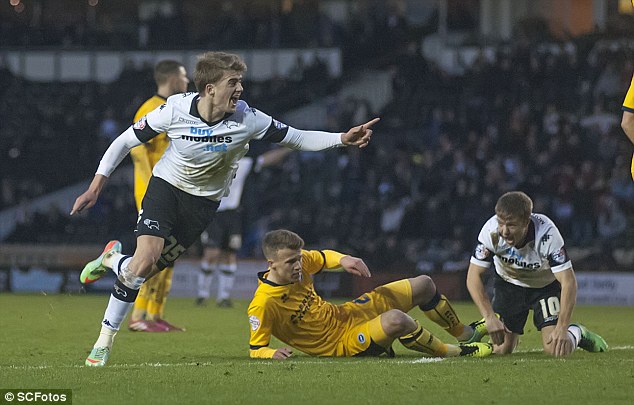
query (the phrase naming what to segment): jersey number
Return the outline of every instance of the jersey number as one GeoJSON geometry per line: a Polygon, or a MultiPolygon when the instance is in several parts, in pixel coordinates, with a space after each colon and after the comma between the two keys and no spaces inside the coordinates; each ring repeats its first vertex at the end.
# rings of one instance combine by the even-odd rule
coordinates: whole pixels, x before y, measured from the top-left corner
{"type": "Polygon", "coordinates": [[[176,260],[186,249],[181,245],[178,242],[174,236],[170,235],[166,242],[166,243],[162,252],[162,256],[166,261],[172,262],[176,260]]]}
{"type": "Polygon", "coordinates": [[[560,303],[558,297],[554,296],[555,297],[549,297],[547,300],[542,298],[539,302],[541,306],[543,317],[545,319],[558,315],[560,311],[560,303]]]}
{"type": "Polygon", "coordinates": [[[364,294],[364,295],[352,301],[355,303],[358,304],[363,304],[368,302],[370,299],[371,298],[364,294]]]}

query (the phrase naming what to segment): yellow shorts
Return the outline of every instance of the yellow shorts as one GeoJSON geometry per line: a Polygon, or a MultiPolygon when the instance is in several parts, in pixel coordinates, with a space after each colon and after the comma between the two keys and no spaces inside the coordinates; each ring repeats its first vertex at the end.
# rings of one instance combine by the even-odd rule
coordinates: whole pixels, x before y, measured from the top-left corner
{"type": "Polygon", "coordinates": [[[339,306],[342,314],[348,315],[348,320],[342,336],[336,347],[335,356],[346,357],[353,356],[376,350],[376,346],[378,342],[385,344],[389,340],[381,326],[380,315],[392,309],[398,309],[406,313],[412,309],[412,293],[410,281],[406,279],[380,286],[368,293],[364,294],[356,299],[339,306]]]}

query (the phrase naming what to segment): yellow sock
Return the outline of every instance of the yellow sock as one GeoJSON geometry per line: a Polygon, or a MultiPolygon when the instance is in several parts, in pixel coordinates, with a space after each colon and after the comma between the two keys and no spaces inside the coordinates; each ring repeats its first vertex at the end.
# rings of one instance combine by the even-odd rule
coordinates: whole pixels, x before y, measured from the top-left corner
{"type": "Polygon", "coordinates": [[[432,301],[431,303],[426,306],[420,306],[426,316],[446,330],[453,336],[457,338],[463,334],[465,327],[465,325],[461,323],[456,313],[447,299],[444,295],[437,295],[432,301]]]}
{"type": "Polygon", "coordinates": [[[448,349],[446,344],[432,334],[421,326],[418,324],[418,328],[412,333],[399,338],[399,340],[403,345],[409,349],[432,355],[436,357],[446,357],[448,349]]]}
{"type": "Polygon", "coordinates": [[[130,318],[131,321],[138,321],[144,319],[146,314],[149,302],[151,290],[152,289],[145,283],[142,284],[137,297],[134,303],[134,306],[130,318]]]}
{"type": "Polygon", "coordinates": [[[155,276],[156,282],[154,290],[150,298],[148,306],[148,318],[151,320],[158,318],[162,319],[164,314],[164,310],[169,292],[171,288],[173,272],[173,267],[168,267],[155,276]]]}

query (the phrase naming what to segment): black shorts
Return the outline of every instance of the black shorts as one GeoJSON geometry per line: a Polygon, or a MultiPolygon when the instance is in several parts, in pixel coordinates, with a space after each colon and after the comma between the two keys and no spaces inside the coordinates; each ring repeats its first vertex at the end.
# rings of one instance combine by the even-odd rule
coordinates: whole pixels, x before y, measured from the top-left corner
{"type": "Polygon", "coordinates": [[[241,214],[241,210],[228,210],[216,213],[213,223],[208,226],[201,237],[201,242],[204,247],[219,248],[223,250],[236,251],[241,248],[242,227],[241,214]]]}
{"type": "Polygon", "coordinates": [[[557,324],[559,309],[560,311],[560,299],[561,287],[559,282],[555,281],[545,287],[539,288],[528,288],[519,286],[509,283],[504,280],[496,273],[494,277],[494,289],[493,308],[496,313],[498,313],[506,326],[510,331],[519,334],[523,334],[523,329],[528,317],[529,310],[533,310],[533,323],[539,331],[545,326],[557,324]]]}
{"type": "Polygon", "coordinates": [[[206,198],[189,194],[173,186],[162,179],[152,176],[149,182],[147,190],[142,202],[142,208],[139,215],[135,232],[136,236],[147,235],[162,237],[165,241],[164,249],[157,264],[160,269],[171,266],[178,257],[198,239],[200,235],[213,219],[219,203],[206,198]]]}

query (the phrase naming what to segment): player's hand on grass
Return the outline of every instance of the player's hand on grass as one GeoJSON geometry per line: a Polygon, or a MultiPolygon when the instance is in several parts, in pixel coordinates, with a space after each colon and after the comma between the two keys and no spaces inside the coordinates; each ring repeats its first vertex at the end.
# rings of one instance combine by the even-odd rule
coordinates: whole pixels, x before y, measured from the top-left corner
{"type": "Polygon", "coordinates": [[[363,148],[367,146],[371,138],[372,134],[372,129],[370,129],[374,124],[380,120],[380,118],[374,118],[366,123],[352,128],[342,135],[341,139],[343,144],[347,145],[358,146],[359,148],[363,148]]]}
{"type": "Polygon", "coordinates": [[[546,343],[552,348],[552,354],[557,357],[566,356],[572,352],[572,344],[568,335],[567,328],[556,326],[552,332],[549,336],[546,343]]]}
{"type": "Polygon", "coordinates": [[[340,261],[341,266],[343,267],[345,271],[354,275],[364,277],[371,277],[371,273],[370,273],[369,269],[362,259],[356,257],[350,256],[344,256],[340,261]]]}
{"type": "Polygon", "coordinates": [[[280,360],[284,360],[292,356],[292,349],[286,347],[282,347],[282,348],[276,350],[272,357],[274,359],[280,360]]]}
{"type": "Polygon", "coordinates": [[[511,333],[501,320],[494,314],[492,317],[487,317],[485,320],[486,326],[491,342],[495,345],[500,345],[504,343],[506,333],[511,333]]]}

